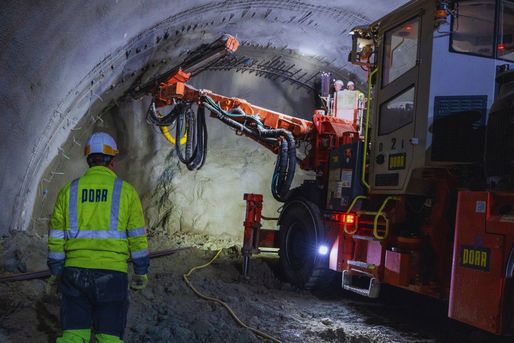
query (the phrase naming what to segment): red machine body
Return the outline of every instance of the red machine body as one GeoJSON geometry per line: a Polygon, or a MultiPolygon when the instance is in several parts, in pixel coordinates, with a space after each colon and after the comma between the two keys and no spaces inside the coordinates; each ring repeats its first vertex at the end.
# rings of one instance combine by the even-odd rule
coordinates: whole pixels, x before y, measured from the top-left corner
{"type": "Polygon", "coordinates": [[[453,254],[453,262],[448,315],[452,318],[494,333],[499,334],[509,329],[513,322],[514,300],[512,296],[514,259],[514,215],[511,211],[514,203],[514,194],[510,193],[485,192],[459,192],[457,216],[453,254]]]}

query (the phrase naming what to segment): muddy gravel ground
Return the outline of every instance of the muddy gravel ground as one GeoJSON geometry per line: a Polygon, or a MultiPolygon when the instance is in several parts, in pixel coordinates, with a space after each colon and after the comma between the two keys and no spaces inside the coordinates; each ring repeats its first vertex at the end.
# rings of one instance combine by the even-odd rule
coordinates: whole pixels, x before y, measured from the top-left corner
{"type": "MultiPolygon", "coordinates": [[[[192,284],[202,292],[221,299],[231,306],[243,322],[286,342],[513,342],[512,338],[499,338],[446,318],[446,304],[398,290],[385,288],[380,300],[371,300],[339,290],[321,294],[296,289],[289,284],[281,281],[278,275],[278,259],[270,255],[254,258],[251,264],[251,279],[246,281],[241,278],[241,256],[237,247],[225,249],[220,257],[211,265],[194,273],[191,277],[192,284]]],[[[188,287],[182,277],[191,267],[208,262],[214,255],[216,251],[193,248],[165,257],[152,260],[149,287],[142,292],[132,292],[125,342],[259,342],[264,341],[248,330],[240,327],[222,306],[199,298],[188,287]]],[[[45,280],[33,280],[20,282],[0,283],[0,342],[53,342],[59,333],[58,316],[58,298],[44,296],[45,280]]]]}

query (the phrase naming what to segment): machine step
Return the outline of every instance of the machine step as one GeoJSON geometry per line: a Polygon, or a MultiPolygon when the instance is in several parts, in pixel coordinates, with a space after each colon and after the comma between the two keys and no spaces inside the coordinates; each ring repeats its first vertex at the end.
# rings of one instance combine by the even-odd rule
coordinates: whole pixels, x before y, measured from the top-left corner
{"type": "Polygon", "coordinates": [[[362,235],[355,235],[356,234],[352,235],[353,240],[354,239],[361,240],[378,241],[379,240],[372,236],[362,235]]]}
{"type": "Polygon", "coordinates": [[[369,289],[365,288],[354,287],[349,285],[344,285],[343,288],[344,289],[360,295],[363,296],[372,298],[376,298],[377,297],[372,297],[368,294],[370,294],[369,289]]]}
{"type": "Polygon", "coordinates": [[[369,276],[369,284],[368,288],[358,287],[352,284],[353,279],[352,272],[348,270],[344,270],[342,274],[342,288],[360,295],[371,298],[378,298],[380,291],[380,284],[376,278],[369,276]]]}
{"type": "Polygon", "coordinates": [[[347,264],[350,266],[362,268],[370,270],[372,270],[376,269],[376,265],[374,264],[370,264],[366,262],[354,260],[347,260],[347,264]]]}

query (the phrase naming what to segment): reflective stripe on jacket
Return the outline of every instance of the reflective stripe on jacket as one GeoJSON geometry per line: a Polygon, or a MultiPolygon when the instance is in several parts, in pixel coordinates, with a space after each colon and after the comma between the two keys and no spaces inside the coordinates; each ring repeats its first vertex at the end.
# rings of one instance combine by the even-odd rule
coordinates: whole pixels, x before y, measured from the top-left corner
{"type": "Polygon", "coordinates": [[[127,272],[127,260],[130,256],[134,262],[134,269],[137,274],[146,274],[148,267],[148,246],[141,203],[138,194],[130,184],[121,180],[114,172],[104,166],[91,167],[82,177],[67,184],[59,193],[51,220],[48,241],[49,250],[48,263],[52,273],[58,274],[63,265],[73,267],[114,270],[123,272],[127,272]]]}

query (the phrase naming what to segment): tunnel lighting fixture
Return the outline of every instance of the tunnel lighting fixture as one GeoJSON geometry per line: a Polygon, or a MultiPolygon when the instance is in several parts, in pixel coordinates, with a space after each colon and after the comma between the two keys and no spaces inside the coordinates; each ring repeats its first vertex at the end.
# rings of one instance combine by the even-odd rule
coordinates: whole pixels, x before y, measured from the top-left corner
{"type": "Polygon", "coordinates": [[[321,255],[327,255],[329,250],[328,246],[324,245],[320,245],[318,249],[318,253],[321,255]]]}

